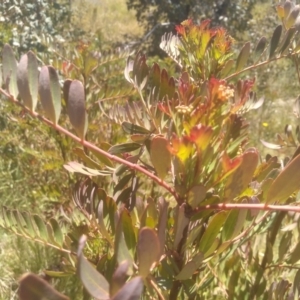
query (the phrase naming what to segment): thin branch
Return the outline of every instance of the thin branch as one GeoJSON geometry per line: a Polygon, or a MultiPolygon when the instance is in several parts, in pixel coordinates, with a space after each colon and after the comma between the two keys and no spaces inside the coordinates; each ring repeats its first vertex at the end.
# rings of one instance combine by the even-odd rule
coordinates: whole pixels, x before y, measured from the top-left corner
{"type": "Polygon", "coordinates": [[[171,194],[172,194],[179,205],[180,205],[184,202],[179,196],[175,190],[164,181],[158,177],[141,166],[130,162],[117,156],[111,154],[99,148],[93,144],[81,139],[64,128],[59,125],[56,125],[52,122],[46,118],[40,115],[36,112],[32,111],[11,95],[6,91],[0,88],[0,92],[7,97],[14,103],[21,107],[27,112],[34,117],[38,118],[40,120],[44,123],[53,128],[59,132],[69,137],[75,141],[79,143],[90,150],[100,154],[115,162],[128,166],[130,169],[135,170],[142,173],[165,189],[171,194]]]}
{"type": "Polygon", "coordinates": [[[25,238],[31,241],[39,243],[57,250],[71,255],[77,256],[77,253],[72,251],[55,245],[47,242],[38,238],[33,238],[26,234],[22,234],[14,231],[12,229],[1,226],[3,229],[13,233],[14,235],[25,238]]]}
{"type": "Polygon", "coordinates": [[[238,72],[234,73],[230,75],[225,78],[224,79],[224,80],[228,80],[236,76],[240,75],[240,74],[248,71],[265,65],[268,64],[273,61],[276,61],[283,58],[292,57],[298,54],[299,53],[293,52],[295,53],[291,53],[277,57],[275,57],[271,59],[264,61],[263,62],[252,65],[238,72]]]}
{"type": "Polygon", "coordinates": [[[248,236],[248,234],[253,228],[254,227],[264,221],[269,214],[271,212],[267,211],[269,212],[265,212],[258,220],[254,219],[251,225],[248,227],[241,233],[232,240],[232,243],[238,242],[241,239],[246,236],[248,236]]]}
{"type": "Polygon", "coordinates": [[[300,269],[300,265],[290,265],[278,264],[274,264],[276,265],[272,265],[266,266],[265,270],[266,269],[271,268],[282,268],[295,269],[299,270],[300,269]]]}
{"type": "Polygon", "coordinates": [[[195,214],[201,211],[206,210],[223,210],[242,209],[250,209],[266,211],[280,211],[293,212],[300,213],[300,206],[288,205],[276,205],[260,204],[234,203],[221,203],[219,204],[215,204],[203,206],[198,207],[193,210],[192,214],[195,214]]]}
{"type": "Polygon", "coordinates": [[[154,278],[150,278],[149,281],[151,286],[153,287],[156,292],[158,296],[158,299],[161,300],[165,300],[165,298],[159,289],[157,285],[153,279],[154,278]]]}

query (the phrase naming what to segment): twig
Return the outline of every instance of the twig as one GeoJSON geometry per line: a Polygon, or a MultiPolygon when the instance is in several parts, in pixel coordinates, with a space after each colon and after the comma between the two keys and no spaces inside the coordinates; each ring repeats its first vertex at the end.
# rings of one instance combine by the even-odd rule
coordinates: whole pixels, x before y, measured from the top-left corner
{"type": "Polygon", "coordinates": [[[242,209],[250,209],[266,211],[278,211],[293,212],[300,213],[300,206],[288,205],[278,205],[258,204],[257,204],[235,203],[222,203],[218,204],[215,204],[197,207],[192,212],[192,214],[195,214],[201,211],[206,210],[223,210],[242,209]]]}
{"type": "Polygon", "coordinates": [[[158,287],[152,278],[150,278],[149,281],[152,287],[153,287],[156,292],[158,296],[158,299],[161,300],[165,300],[165,298],[162,294],[158,287]]]}
{"type": "Polygon", "coordinates": [[[93,150],[93,151],[102,155],[113,161],[127,166],[131,169],[135,170],[145,175],[152,180],[157,183],[165,189],[171,194],[172,194],[179,205],[183,204],[183,200],[179,196],[175,190],[164,181],[158,177],[141,166],[130,162],[117,156],[111,154],[101,149],[85,140],[83,140],[78,137],[59,125],[56,125],[52,122],[46,118],[40,115],[36,112],[32,111],[16,99],[6,91],[0,88],[0,92],[7,97],[14,103],[21,107],[32,116],[37,118],[46,124],[77,142],[81,144],[88,149],[93,150]]]}
{"type": "Polygon", "coordinates": [[[291,53],[277,57],[264,61],[260,63],[257,63],[241,70],[241,71],[234,73],[230,75],[225,78],[224,79],[224,80],[228,80],[232,78],[250,70],[255,69],[259,67],[263,66],[273,61],[276,61],[283,58],[292,57],[298,54],[297,52],[293,52],[295,53],[291,53]]]}
{"type": "Polygon", "coordinates": [[[271,268],[282,268],[295,269],[299,270],[300,269],[300,265],[290,265],[278,264],[274,264],[276,265],[272,265],[266,266],[265,270],[266,269],[271,268]]]}
{"type": "Polygon", "coordinates": [[[38,238],[35,237],[33,238],[26,234],[22,234],[15,231],[9,228],[8,228],[1,226],[3,229],[13,233],[14,235],[28,239],[28,240],[42,244],[57,250],[71,255],[77,256],[77,253],[73,251],[58,246],[47,242],[38,238]]]}

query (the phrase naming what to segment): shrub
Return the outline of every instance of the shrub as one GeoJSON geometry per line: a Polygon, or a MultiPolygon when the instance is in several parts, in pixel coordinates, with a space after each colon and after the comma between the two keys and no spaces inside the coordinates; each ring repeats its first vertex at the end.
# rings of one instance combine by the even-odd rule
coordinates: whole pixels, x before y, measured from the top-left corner
{"type": "MultiPolygon", "coordinates": [[[[126,142],[103,140],[93,143],[89,137],[88,113],[86,109],[94,89],[88,74],[78,74],[84,80],[66,79],[61,92],[59,75],[52,66],[42,66],[39,71],[37,58],[31,51],[24,55],[17,64],[10,46],[3,47],[3,88],[1,94],[32,116],[80,145],[74,150],[79,160],[67,162],[64,166],[76,179],[72,194],[75,207],[72,212],[66,212],[64,220],[52,218],[45,220],[43,216],[15,209],[2,208],[0,225],[7,230],[60,251],[65,268],[60,272],[44,271],[53,277],[77,272],[87,292],[96,299],[210,299],[214,297],[247,299],[292,298],[299,294],[299,274],[297,262],[300,258],[298,235],[293,229],[299,227],[297,202],[299,189],[300,159],[298,146],[291,158],[282,162],[275,156],[260,157],[257,149],[247,146],[250,132],[245,116],[249,110],[257,109],[263,102],[254,92],[255,79],[242,77],[246,72],[281,59],[291,59],[297,62],[299,47],[298,38],[299,8],[288,1],[276,8],[283,25],[276,26],[270,41],[262,37],[252,52],[250,42],[246,42],[236,57],[232,49],[233,41],[224,28],[211,28],[208,20],[196,25],[189,19],[177,27],[178,35],[165,35],[160,46],[178,64],[179,73],[172,76],[155,62],[150,68],[144,55],[140,53],[128,57],[124,73],[126,79],[134,88],[137,94],[122,101],[100,103],[104,121],[120,126],[126,136],[126,142]],[[67,115],[74,130],[67,130],[67,115]],[[67,106],[62,110],[61,93],[67,106]],[[251,53],[254,63],[247,65],[251,53]],[[36,105],[39,97],[42,108],[36,105]]],[[[68,299],[38,276],[30,273],[20,278],[19,295],[21,299],[39,299],[41,295],[50,299],[68,299]]],[[[93,67],[87,70],[97,69],[97,63],[90,53],[93,67]]],[[[108,137],[106,132],[100,135],[103,139],[108,137]]],[[[290,131],[288,126],[285,133],[290,137],[290,131]]]]}

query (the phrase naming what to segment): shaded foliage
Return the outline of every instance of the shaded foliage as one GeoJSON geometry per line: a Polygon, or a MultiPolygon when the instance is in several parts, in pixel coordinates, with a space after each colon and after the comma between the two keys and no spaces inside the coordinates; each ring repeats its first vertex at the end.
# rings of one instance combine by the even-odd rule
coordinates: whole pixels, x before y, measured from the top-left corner
{"type": "Polygon", "coordinates": [[[19,49],[19,53],[22,53],[31,49],[35,49],[40,52],[47,50],[47,42],[44,40],[48,38],[67,39],[74,36],[76,29],[72,28],[71,21],[71,2],[67,0],[53,1],[39,1],[33,0],[29,1],[19,0],[14,1],[1,1],[0,8],[0,18],[3,29],[0,36],[0,44],[3,46],[7,41],[19,49]]]}
{"type": "Polygon", "coordinates": [[[208,0],[202,1],[195,0],[189,1],[179,1],[175,0],[169,1],[166,0],[158,1],[127,0],[127,8],[136,12],[136,18],[144,28],[147,39],[141,42],[146,43],[146,48],[150,55],[162,55],[163,54],[158,46],[162,35],[167,32],[175,33],[175,26],[178,25],[185,20],[191,18],[196,22],[200,22],[205,19],[210,19],[213,26],[225,26],[235,38],[239,38],[246,29],[249,21],[253,17],[251,13],[252,9],[257,2],[256,0],[244,1],[236,1],[224,0],[212,1],[208,0]]]}

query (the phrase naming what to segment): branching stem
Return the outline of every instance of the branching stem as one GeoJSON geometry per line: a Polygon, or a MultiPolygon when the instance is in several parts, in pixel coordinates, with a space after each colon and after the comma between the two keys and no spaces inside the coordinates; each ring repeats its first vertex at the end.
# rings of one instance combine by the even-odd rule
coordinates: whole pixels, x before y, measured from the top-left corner
{"type": "Polygon", "coordinates": [[[113,161],[127,166],[131,169],[142,173],[168,191],[172,195],[180,206],[183,202],[183,201],[172,187],[158,177],[141,166],[137,164],[132,163],[129,161],[121,158],[117,156],[111,154],[99,148],[93,144],[81,139],[66,129],[57,124],[56,125],[48,119],[42,116],[36,112],[32,111],[16,99],[6,91],[0,88],[0,92],[7,97],[14,103],[21,107],[27,112],[34,117],[38,118],[40,120],[44,123],[53,128],[59,132],[69,137],[75,141],[81,144],[88,149],[93,150],[93,151],[102,155],[113,161]]]}

